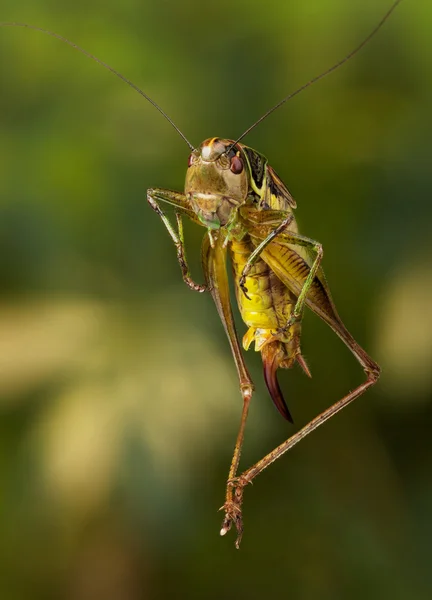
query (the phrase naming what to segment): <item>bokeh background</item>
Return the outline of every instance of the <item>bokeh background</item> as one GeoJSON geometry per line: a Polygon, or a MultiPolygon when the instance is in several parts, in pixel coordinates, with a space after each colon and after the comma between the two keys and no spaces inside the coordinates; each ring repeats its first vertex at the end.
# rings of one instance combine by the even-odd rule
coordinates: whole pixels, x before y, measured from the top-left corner
{"type": "MultiPolygon", "coordinates": [[[[161,222],[145,203],[145,189],[154,186],[182,189],[189,149],[155,110],[126,85],[66,45],[35,31],[0,28],[0,280],[0,597],[5,599],[128,600],[170,598],[404,599],[430,599],[432,592],[431,546],[432,526],[432,240],[432,116],[432,5],[425,0],[405,0],[371,44],[349,64],[297,97],[253,132],[245,141],[267,155],[296,198],[301,232],[323,242],[325,268],[340,313],[356,338],[384,368],[379,385],[268,470],[245,493],[245,533],[240,553],[234,549],[234,536],[218,537],[225,482],[242,406],[230,350],[210,296],[192,293],[182,282],[173,246],[161,222]]],[[[62,33],[119,70],[142,88],[165,109],[194,144],[210,136],[236,137],[276,101],[347,54],[372,28],[388,8],[391,0],[248,0],[205,2],[197,0],[52,1],[2,0],[0,20],[24,21],[62,33]]],[[[336,336],[312,314],[305,315],[303,348],[314,376],[310,381],[298,369],[281,373],[281,383],[298,428],[362,381],[362,370],[336,336]]],[[[252,351],[246,355],[256,386],[242,463],[245,468],[295,431],[275,411],[262,382],[260,357],[252,351]]],[[[200,281],[200,227],[185,228],[194,278],[200,281]]]]}

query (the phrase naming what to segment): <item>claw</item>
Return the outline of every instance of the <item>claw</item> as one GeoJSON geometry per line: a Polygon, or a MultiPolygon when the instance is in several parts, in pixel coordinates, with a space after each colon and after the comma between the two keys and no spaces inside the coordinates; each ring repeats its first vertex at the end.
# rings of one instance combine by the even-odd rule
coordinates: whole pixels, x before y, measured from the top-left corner
{"type": "Polygon", "coordinates": [[[251,299],[248,295],[248,289],[245,284],[246,278],[245,276],[241,276],[241,277],[239,281],[239,286],[243,292],[245,296],[248,300],[252,300],[251,299]]]}
{"type": "Polygon", "coordinates": [[[251,299],[249,295],[248,294],[248,289],[244,283],[244,281],[240,280],[240,284],[239,282],[240,287],[242,290],[246,298],[250,301],[251,299]]]}

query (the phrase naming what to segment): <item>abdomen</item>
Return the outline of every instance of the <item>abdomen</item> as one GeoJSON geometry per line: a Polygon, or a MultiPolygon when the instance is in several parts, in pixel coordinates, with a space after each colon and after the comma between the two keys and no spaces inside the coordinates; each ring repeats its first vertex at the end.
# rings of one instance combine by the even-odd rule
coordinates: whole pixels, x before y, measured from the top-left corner
{"type": "MultiPolygon", "coordinates": [[[[239,282],[244,268],[249,257],[255,248],[249,237],[245,236],[242,241],[230,241],[231,258],[235,282],[235,290],[237,301],[242,318],[249,329],[243,340],[243,345],[247,349],[253,340],[255,343],[255,349],[260,350],[263,344],[284,328],[289,320],[296,301],[294,294],[282,283],[265,262],[259,259],[253,266],[245,281],[249,300],[245,295],[240,287],[239,282]]],[[[294,351],[294,347],[288,348],[287,346],[296,346],[300,336],[300,326],[296,325],[282,337],[288,355],[294,351]]]]}

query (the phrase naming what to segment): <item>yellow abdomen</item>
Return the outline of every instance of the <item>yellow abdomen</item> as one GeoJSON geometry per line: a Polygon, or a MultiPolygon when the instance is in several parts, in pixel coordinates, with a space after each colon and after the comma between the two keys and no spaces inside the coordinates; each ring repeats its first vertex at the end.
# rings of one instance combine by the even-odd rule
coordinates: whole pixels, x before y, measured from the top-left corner
{"type": "Polygon", "coordinates": [[[286,293],[287,289],[262,260],[258,260],[252,268],[245,282],[250,300],[245,295],[238,284],[244,267],[254,248],[252,242],[246,238],[241,241],[232,241],[230,245],[231,255],[235,281],[235,288],[238,305],[244,322],[251,327],[271,329],[283,328],[290,316],[292,307],[291,303],[287,303],[286,293]]]}
{"type": "MultiPolygon", "coordinates": [[[[243,340],[243,344],[246,350],[254,340],[255,342],[255,350],[260,350],[265,343],[269,341],[282,329],[287,325],[296,301],[296,297],[284,285],[270,269],[264,261],[259,260],[255,263],[247,277],[245,283],[249,299],[245,295],[239,285],[243,269],[249,257],[254,250],[254,246],[249,238],[245,237],[240,241],[232,241],[230,244],[231,258],[234,272],[236,296],[242,319],[250,327],[243,340]]],[[[285,345],[285,358],[293,358],[299,340],[300,326],[296,325],[282,337],[284,342],[289,342],[285,345]]]]}

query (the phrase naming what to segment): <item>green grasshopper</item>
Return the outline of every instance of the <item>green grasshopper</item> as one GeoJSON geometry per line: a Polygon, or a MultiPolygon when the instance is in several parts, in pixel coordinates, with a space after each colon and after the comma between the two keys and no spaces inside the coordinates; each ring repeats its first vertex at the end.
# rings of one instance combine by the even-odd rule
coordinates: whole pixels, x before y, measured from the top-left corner
{"type": "Polygon", "coordinates": [[[221,535],[225,535],[234,524],[237,530],[236,548],[240,543],[243,531],[242,507],[244,487],[266,468],[300,441],[375,384],[379,378],[380,368],[357,343],[345,327],[335,308],[321,265],[323,250],[320,243],[302,235],[298,231],[293,211],[296,203],[285,185],[262,154],[239,142],[254,128],[285,102],[339,67],[360,51],[382,26],[402,0],[397,0],[374,29],[357,48],[336,64],[281,100],[235,140],[209,138],[196,149],[162,109],[140,89],[113,68],[68,40],[52,32],[22,23],[0,23],[0,26],[20,26],[38,30],[60,39],[107,68],[146,98],[170,123],[191,149],[183,193],[164,189],[148,189],[147,199],[153,210],[160,216],[175,246],[184,281],[194,291],[211,293],[229,340],[238,374],[243,403],[242,417],[228,477],[221,535]],[[352,352],[365,372],[366,380],[239,476],[237,474],[247,418],[254,387],[243,358],[232,315],[226,264],[228,252],[233,266],[237,302],[243,320],[249,328],[243,339],[243,347],[247,350],[253,342],[262,356],[265,381],[274,404],[285,419],[293,422],[276,377],[278,368],[290,368],[297,362],[310,377],[310,371],[300,349],[301,323],[304,309],[306,305],[332,328],[352,352]],[[186,259],[182,219],[183,215],[207,230],[202,243],[202,263],[205,276],[205,285],[194,283],[186,259]],[[161,207],[161,203],[175,207],[176,228],[171,223],[161,207]]]}

